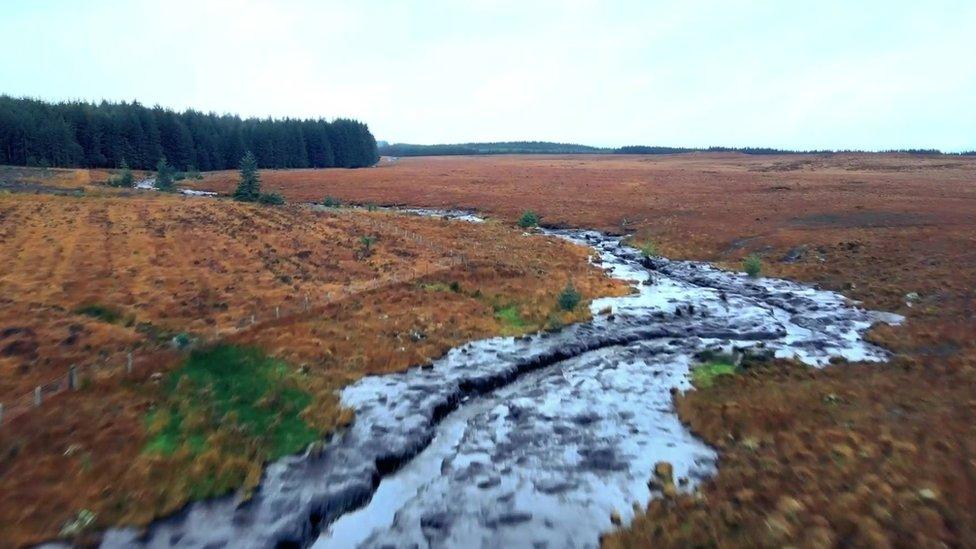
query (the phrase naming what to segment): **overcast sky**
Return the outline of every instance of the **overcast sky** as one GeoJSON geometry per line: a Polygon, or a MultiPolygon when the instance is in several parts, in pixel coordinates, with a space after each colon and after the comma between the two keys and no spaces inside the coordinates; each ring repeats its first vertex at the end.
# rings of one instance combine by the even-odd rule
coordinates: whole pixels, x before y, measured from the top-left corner
{"type": "Polygon", "coordinates": [[[55,99],[122,100],[253,116],[355,117],[369,124],[377,138],[397,142],[430,143],[506,140],[548,140],[611,146],[626,144],[764,146],[791,148],[907,148],[976,149],[976,1],[766,1],[660,2],[556,1],[552,2],[467,0],[452,2],[191,1],[145,2],[5,0],[0,8],[0,93],[55,99]]]}

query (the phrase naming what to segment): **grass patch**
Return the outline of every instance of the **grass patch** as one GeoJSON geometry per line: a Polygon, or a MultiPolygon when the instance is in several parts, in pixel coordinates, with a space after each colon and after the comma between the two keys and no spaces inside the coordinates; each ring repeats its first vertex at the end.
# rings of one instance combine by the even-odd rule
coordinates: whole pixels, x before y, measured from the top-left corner
{"type": "Polygon", "coordinates": [[[110,307],[98,304],[85,304],[75,309],[74,313],[98,319],[108,323],[115,323],[122,319],[122,314],[117,310],[110,307]]]}
{"type": "Polygon", "coordinates": [[[506,331],[519,332],[524,331],[528,324],[522,317],[519,308],[516,304],[511,304],[503,307],[496,307],[495,312],[495,318],[500,321],[503,327],[506,331]]]}
{"type": "Polygon", "coordinates": [[[321,433],[306,422],[301,413],[312,401],[311,395],[297,388],[287,364],[267,356],[255,348],[226,345],[219,345],[192,352],[183,365],[169,376],[164,387],[165,395],[161,406],[147,414],[145,420],[150,436],[143,452],[194,460],[196,465],[190,469],[191,497],[198,498],[218,495],[244,483],[248,468],[222,468],[222,456],[245,457],[250,464],[260,464],[300,450],[320,438],[321,433]]]}
{"type": "Polygon", "coordinates": [[[456,281],[452,281],[448,283],[437,281],[436,282],[422,283],[419,286],[422,290],[432,292],[447,292],[460,293],[461,289],[460,284],[456,281]]]}
{"type": "Polygon", "coordinates": [[[735,375],[738,370],[734,365],[723,362],[709,362],[700,365],[691,370],[692,384],[699,389],[705,389],[714,385],[716,379],[722,376],[726,376],[735,375]]]}

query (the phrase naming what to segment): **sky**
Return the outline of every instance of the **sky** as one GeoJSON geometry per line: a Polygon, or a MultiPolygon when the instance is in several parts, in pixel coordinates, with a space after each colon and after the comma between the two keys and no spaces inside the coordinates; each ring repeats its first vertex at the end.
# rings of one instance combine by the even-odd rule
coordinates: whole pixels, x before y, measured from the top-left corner
{"type": "Polygon", "coordinates": [[[424,144],[514,140],[544,140],[594,145],[763,146],[796,149],[844,149],[937,148],[947,151],[976,150],[976,0],[882,1],[579,1],[480,0],[404,2],[342,1],[102,1],[4,0],[0,14],[0,93],[54,100],[137,100],[143,104],[263,117],[352,117],[366,122],[379,140],[424,144]]]}

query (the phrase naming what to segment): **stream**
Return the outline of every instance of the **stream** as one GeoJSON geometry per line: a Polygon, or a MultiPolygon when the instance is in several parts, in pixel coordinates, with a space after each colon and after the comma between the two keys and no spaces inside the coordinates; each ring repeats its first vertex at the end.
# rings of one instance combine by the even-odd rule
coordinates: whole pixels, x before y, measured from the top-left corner
{"type": "MultiPolygon", "coordinates": [[[[352,427],[301,455],[289,456],[268,465],[263,481],[250,500],[242,503],[231,497],[193,503],[174,516],[157,521],[146,532],[124,527],[106,532],[102,546],[274,547],[596,547],[601,533],[612,529],[611,513],[618,514],[625,525],[652,496],[647,484],[656,461],[670,461],[681,490],[689,490],[716,472],[717,454],[680,424],[672,405],[671,390],[689,390],[688,374],[703,351],[794,357],[812,366],[826,365],[833,356],[853,361],[884,361],[888,353],[862,340],[863,333],[875,322],[898,323],[901,316],[861,310],[841,295],[783,280],[749,277],[696,262],[647,259],[615,237],[592,231],[548,230],[544,233],[587,245],[612,276],[633,282],[635,293],[626,297],[596,299],[591,305],[595,319],[548,333],[474,341],[452,350],[428,367],[364,378],[341,391],[342,403],[356,411],[352,427]]],[[[479,220],[459,211],[457,223],[479,220]]]]}

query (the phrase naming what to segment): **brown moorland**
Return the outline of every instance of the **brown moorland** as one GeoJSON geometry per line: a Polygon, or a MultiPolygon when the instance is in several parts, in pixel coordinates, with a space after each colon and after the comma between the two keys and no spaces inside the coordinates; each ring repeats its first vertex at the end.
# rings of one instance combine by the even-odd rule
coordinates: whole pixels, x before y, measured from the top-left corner
{"type": "MultiPolygon", "coordinates": [[[[0,191],[27,193],[55,193],[59,194],[80,193],[87,191],[118,191],[115,189],[107,189],[105,185],[117,170],[95,169],[49,168],[40,168],[0,165],[0,191]]],[[[147,172],[133,171],[134,177],[142,177],[147,172]]]]}
{"type": "MultiPolygon", "coordinates": [[[[84,509],[94,514],[96,528],[121,522],[139,524],[179,507],[192,496],[213,494],[193,482],[217,477],[227,481],[220,486],[254,486],[265,454],[242,452],[222,423],[204,445],[210,450],[197,455],[182,446],[171,452],[148,451],[169,442],[154,410],[161,410],[172,390],[160,378],[182,366],[187,355],[168,344],[174,335],[257,347],[290,367],[283,374],[288,384],[311,395],[302,417],[321,434],[350,420],[336,398],[335,389],[366,374],[395,371],[422,364],[465,341],[501,333],[516,334],[587,317],[585,306],[568,313],[557,310],[556,297],[570,281],[587,299],[629,291],[587,263],[588,250],[556,239],[528,236],[501,223],[473,224],[384,213],[298,206],[262,207],[222,200],[147,194],[132,197],[0,194],[0,300],[0,401],[7,402],[66,370],[70,364],[103,366],[86,372],[80,390],[59,393],[19,418],[5,419],[0,431],[0,545],[23,545],[54,537],[84,509]],[[125,352],[135,350],[134,373],[124,373],[125,352]]],[[[172,410],[195,412],[178,402],[172,410]]]]}
{"type": "MultiPolygon", "coordinates": [[[[691,154],[668,156],[520,156],[405,158],[368,170],[275,171],[262,173],[267,186],[295,199],[320,200],[326,196],[365,203],[474,208],[512,221],[525,209],[541,213],[544,224],[584,226],[634,234],[637,241],[651,241],[667,256],[711,260],[737,269],[746,255],[759,254],[765,274],[790,277],[839,291],[870,306],[907,315],[904,326],[875,329],[871,337],[896,352],[896,360],[886,365],[834,365],[819,371],[776,364],[676,399],[679,413],[692,429],[721,451],[720,473],[696,494],[652,502],[645,517],[605,540],[607,546],[935,545],[976,546],[976,157],[883,154],[792,155],[691,154]]],[[[229,190],[232,176],[216,172],[199,184],[202,189],[229,190]]]]}

